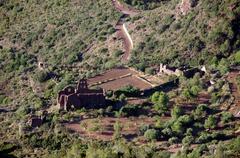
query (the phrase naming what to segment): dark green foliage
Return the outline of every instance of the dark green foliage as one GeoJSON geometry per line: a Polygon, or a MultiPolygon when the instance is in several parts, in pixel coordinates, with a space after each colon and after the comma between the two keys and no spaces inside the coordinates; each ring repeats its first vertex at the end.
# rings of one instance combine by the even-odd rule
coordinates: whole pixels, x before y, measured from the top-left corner
{"type": "Polygon", "coordinates": [[[15,150],[19,148],[17,145],[7,142],[1,142],[0,145],[0,157],[13,158],[14,158],[16,157],[11,154],[11,153],[15,151],[15,150]]]}
{"type": "Polygon", "coordinates": [[[141,127],[140,125],[139,131],[139,135],[144,135],[145,132],[149,129],[150,129],[150,126],[148,125],[142,125],[141,127]]]}
{"type": "Polygon", "coordinates": [[[34,77],[36,81],[41,82],[41,83],[47,81],[50,77],[48,72],[43,70],[42,71],[38,71],[35,75],[34,77]]]}
{"type": "Polygon", "coordinates": [[[217,125],[217,121],[215,117],[211,115],[205,120],[204,127],[207,129],[214,129],[217,125]]]}
{"type": "Polygon", "coordinates": [[[158,134],[157,130],[153,129],[149,129],[145,131],[147,132],[144,133],[144,136],[148,141],[152,141],[157,139],[158,138],[158,134]]]}
{"type": "Polygon", "coordinates": [[[129,85],[129,86],[124,87],[116,91],[115,92],[114,94],[118,97],[122,94],[123,94],[127,97],[132,97],[141,95],[140,94],[140,90],[139,89],[129,85]]]}
{"type": "Polygon", "coordinates": [[[124,3],[128,3],[127,4],[132,6],[138,9],[140,9],[144,10],[153,9],[157,7],[162,3],[159,2],[164,1],[166,0],[120,0],[124,2],[124,3]]]}
{"type": "Polygon", "coordinates": [[[194,119],[197,120],[204,118],[205,118],[210,110],[206,104],[200,104],[200,106],[199,104],[194,112],[194,119]]]}
{"type": "Polygon", "coordinates": [[[227,123],[233,120],[234,117],[231,113],[227,112],[223,112],[221,115],[221,120],[223,123],[227,123]]]}
{"type": "Polygon", "coordinates": [[[155,110],[159,112],[161,114],[165,114],[163,113],[167,112],[168,108],[169,98],[167,94],[163,92],[156,92],[151,96],[151,100],[154,104],[154,106],[155,110]]]}
{"type": "Polygon", "coordinates": [[[202,90],[203,86],[203,84],[199,73],[196,73],[193,78],[189,79],[187,79],[183,77],[180,80],[180,85],[182,89],[182,95],[185,99],[189,100],[198,96],[199,92],[202,90]]]}
{"type": "Polygon", "coordinates": [[[235,56],[235,63],[240,64],[240,51],[239,51],[235,54],[234,58],[235,56]]]}
{"type": "Polygon", "coordinates": [[[183,110],[180,108],[182,107],[176,106],[175,105],[171,112],[171,115],[173,119],[177,119],[179,117],[183,114],[183,110]]]}
{"type": "Polygon", "coordinates": [[[114,52],[114,56],[117,57],[118,57],[124,54],[124,52],[120,50],[118,50],[114,52]]]}
{"type": "Polygon", "coordinates": [[[127,117],[134,116],[138,116],[142,114],[141,111],[142,113],[142,108],[140,106],[136,105],[126,105],[120,109],[121,113],[121,116],[127,117]]]}

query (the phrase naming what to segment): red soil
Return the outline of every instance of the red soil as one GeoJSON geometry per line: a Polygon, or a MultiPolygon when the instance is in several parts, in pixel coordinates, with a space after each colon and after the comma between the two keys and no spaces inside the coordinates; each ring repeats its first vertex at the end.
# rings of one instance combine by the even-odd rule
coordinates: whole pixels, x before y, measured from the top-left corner
{"type": "Polygon", "coordinates": [[[130,53],[131,49],[131,43],[126,33],[123,28],[124,21],[123,23],[123,21],[126,16],[130,15],[135,15],[139,12],[138,11],[132,8],[130,8],[122,4],[117,0],[112,0],[113,5],[115,8],[117,10],[123,14],[126,15],[122,17],[121,17],[117,23],[115,27],[117,31],[117,36],[121,39],[123,40],[124,50],[125,50],[123,55],[122,57],[122,61],[125,62],[129,60],[130,53]]]}
{"type": "Polygon", "coordinates": [[[153,119],[151,118],[141,118],[137,117],[127,118],[119,118],[105,117],[107,118],[95,119],[85,119],[78,123],[69,123],[64,125],[69,129],[79,133],[81,137],[86,138],[96,139],[98,140],[109,141],[113,139],[114,129],[114,125],[118,120],[122,127],[121,134],[125,139],[130,140],[131,140],[137,137],[137,134],[140,126],[144,124],[145,125],[149,124],[150,125],[154,123],[153,119]],[[91,129],[94,125],[92,124],[97,124],[101,129],[94,131],[88,130],[91,129]]]}
{"type": "Polygon", "coordinates": [[[237,76],[240,76],[240,72],[238,71],[233,71],[229,73],[227,78],[230,83],[230,87],[232,92],[232,94],[234,97],[235,98],[234,103],[235,105],[234,106],[230,108],[230,111],[234,113],[234,114],[238,114],[236,113],[240,112],[240,92],[237,86],[237,82],[236,80],[237,76]]]}
{"type": "Polygon", "coordinates": [[[106,90],[117,90],[128,85],[131,85],[142,90],[149,88],[151,88],[151,85],[134,76],[131,76],[127,77],[116,80],[101,84],[102,85],[97,85],[106,90]]]}
{"type": "Polygon", "coordinates": [[[112,0],[112,2],[116,10],[118,10],[118,11],[123,13],[124,14],[130,15],[134,15],[138,13],[138,11],[132,8],[130,8],[122,4],[117,0],[112,0]]]}
{"type": "Polygon", "coordinates": [[[117,69],[113,69],[109,70],[102,74],[96,76],[92,78],[88,79],[88,82],[90,85],[96,83],[105,81],[111,79],[115,79],[120,77],[131,73],[132,74],[136,74],[136,72],[126,68],[115,68],[117,69]]]}
{"type": "Polygon", "coordinates": [[[127,68],[116,68],[111,70],[105,72],[105,73],[98,75],[95,77],[88,79],[88,82],[91,87],[97,86],[102,88],[106,90],[117,90],[128,85],[131,85],[142,90],[153,87],[148,83],[137,77],[139,75],[137,72],[127,68]]]}

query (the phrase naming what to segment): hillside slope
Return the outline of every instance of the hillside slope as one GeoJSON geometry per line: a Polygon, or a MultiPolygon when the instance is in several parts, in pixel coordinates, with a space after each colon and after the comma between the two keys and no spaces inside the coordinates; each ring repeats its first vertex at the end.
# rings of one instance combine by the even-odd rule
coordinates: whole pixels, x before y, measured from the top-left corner
{"type": "Polygon", "coordinates": [[[200,1],[186,0],[170,0],[159,3],[157,8],[152,10],[144,10],[141,15],[135,17],[130,20],[129,24],[131,24],[131,32],[136,46],[131,63],[134,66],[143,69],[151,65],[158,64],[161,62],[170,64],[173,66],[189,65],[196,66],[200,64],[205,64],[210,65],[221,60],[223,58],[229,57],[240,49],[240,18],[239,20],[240,12],[240,2],[236,0],[231,1],[227,0],[222,1],[214,0],[213,1],[207,0],[198,0],[200,1]]]}

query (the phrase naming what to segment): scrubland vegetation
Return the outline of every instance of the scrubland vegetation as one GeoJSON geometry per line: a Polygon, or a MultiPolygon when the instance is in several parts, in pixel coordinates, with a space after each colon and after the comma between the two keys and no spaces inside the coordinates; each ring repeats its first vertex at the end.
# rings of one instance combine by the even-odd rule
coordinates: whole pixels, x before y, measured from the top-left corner
{"type": "MultiPolygon", "coordinates": [[[[137,39],[136,44],[134,39],[134,48],[128,65],[148,74],[155,74],[154,67],[162,63],[177,67],[186,66],[197,67],[204,64],[211,73],[203,75],[197,74],[192,78],[179,77],[179,86],[169,91],[157,91],[150,96],[144,97],[142,103],[134,104],[128,103],[129,99],[141,96],[140,90],[131,86],[124,87],[114,92],[106,92],[107,97],[112,101],[104,109],[82,109],[70,112],[58,111],[52,108],[56,103],[57,93],[67,85],[73,84],[80,78],[93,76],[107,69],[121,65],[120,60],[123,50],[109,51],[108,44],[109,37],[114,35],[115,31],[114,26],[121,16],[114,8],[109,0],[40,0],[21,1],[7,0],[0,0],[0,127],[0,157],[100,157],[130,157],[191,158],[204,157],[215,158],[240,156],[239,121],[230,110],[237,99],[231,91],[231,83],[226,78],[228,71],[240,64],[240,2],[236,0],[206,0],[196,1],[196,5],[185,15],[178,13],[176,9],[180,1],[176,0],[121,0],[121,2],[136,9],[141,10],[141,14],[127,18],[127,22],[133,25],[130,29],[131,35],[137,39]],[[83,137],[78,133],[67,130],[64,124],[81,120],[78,126],[84,132],[102,134],[106,130],[113,131],[112,141],[106,141],[83,137]],[[38,115],[45,110],[50,111],[41,127],[33,128],[27,123],[31,115],[38,115]],[[121,123],[121,118],[135,119],[144,118],[149,118],[151,123],[143,122],[140,127],[127,122],[121,123]],[[103,126],[99,123],[105,118],[114,118],[117,122],[106,124],[111,126],[103,126]],[[85,116],[90,120],[94,120],[90,126],[81,123],[85,116]],[[135,132],[131,135],[126,135],[127,130],[135,132]],[[40,68],[39,63],[44,64],[40,68]]],[[[240,88],[240,75],[234,78],[238,89],[237,94],[240,88]]]]}
{"type": "Polygon", "coordinates": [[[184,16],[176,8],[179,3],[177,0],[172,0],[170,1],[166,1],[156,9],[144,12],[137,18],[133,17],[131,20],[135,26],[135,30],[131,31],[134,37],[140,36],[141,32],[145,32],[144,37],[141,37],[138,43],[135,43],[135,48],[131,60],[131,65],[141,70],[143,70],[153,64],[166,63],[175,66],[188,65],[192,66],[205,65],[222,70],[224,72],[229,63],[233,63],[238,62],[237,55],[236,55],[234,60],[234,56],[239,50],[240,43],[239,26],[239,1],[221,1],[216,0],[212,1],[207,0],[197,1],[197,5],[194,7],[184,16]]]}

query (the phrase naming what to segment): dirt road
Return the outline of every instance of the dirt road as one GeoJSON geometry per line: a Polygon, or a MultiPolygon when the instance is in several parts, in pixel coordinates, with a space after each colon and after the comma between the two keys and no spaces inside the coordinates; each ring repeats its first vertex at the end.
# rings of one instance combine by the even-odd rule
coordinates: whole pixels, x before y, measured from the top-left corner
{"type": "Polygon", "coordinates": [[[118,1],[116,0],[112,0],[113,5],[115,8],[117,10],[122,13],[123,13],[123,16],[121,16],[115,27],[115,28],[117,31],[117,36],[121,39],[123,40],[124,49],[124,53],[122,57],[122,61],[125,62],[129,60],[130,58],[130,53],[133,48],[133,42],[129,33],[128,32],[125,22],[124,23],[126,17],[130,16],[135,15],[139,12],[134,9],[130,8],[129,8],[123,5],[118,1]]]}

